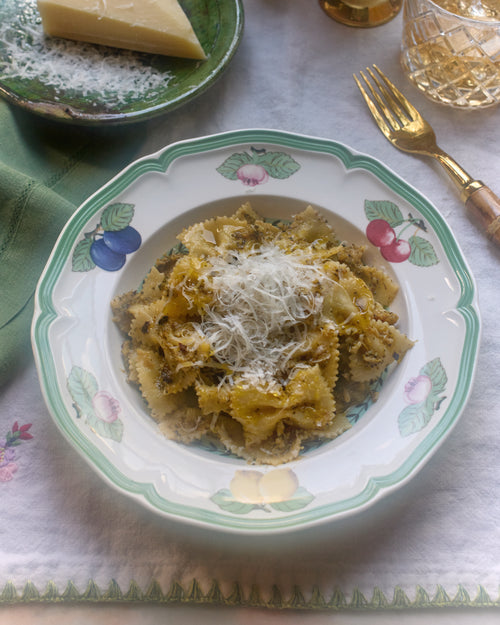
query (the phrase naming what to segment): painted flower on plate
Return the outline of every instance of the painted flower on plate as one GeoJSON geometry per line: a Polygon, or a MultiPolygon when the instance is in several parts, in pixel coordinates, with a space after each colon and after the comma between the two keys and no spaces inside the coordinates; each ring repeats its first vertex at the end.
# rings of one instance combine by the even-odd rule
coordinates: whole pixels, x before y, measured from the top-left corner
{"type": "Polygon", "coordinates": [[[120,405],[118,401],[106,391],[98,391],[92,399],[92,404],[96,417],[106,422],[111,423],[117,420],[121,411],[120,405]]]}
{"type": "Polygon", "coordinates": [[[268,181],[269,175],[265,169],[261,165],[251,164],[247,164],[240,167],[237,171],[237,176],[240,181],[244,184],[248,186],[256,186],[264,183],[268,181]]]}
{"type": "Polygon", "coordinates": [[[432,388],[432,381],[428,375],[420,375],[419,376],[410,378],[405,386],[405,399],[410,404],[416,404],[424,401],[429,394],[432,388]]]}
{"type": "Polygon", "coordinates": [[[427,426],[434,414],[440,409],[441,405],[446,398],[445,391],[448,380],[446,372],[439,357],[427,362],[419,371],[417,375],[410,378],[405,385],[403,394],[407,405],[398,416],[399,433],[404,437],[412,435],[420,431],[427,426]]]}
{"type": "Polygon", "coordinates": [[[230,154],[217,169],[220,174],[229,180],[238,180],[246,186],[253,187],[264,184],[271,178],[278,180],[283,180],[293,175],[300,169],[300,165],[294,159],[291,155],[283,152],[269,152],[264,148],[257,148],[251,145],[249,151],[238,152],[230,154]]]}
{"type": "Polygon", "coordinates": [[[78,366],[73,366],[67,380],[68,389],[73,399],[73,406],[75,407],[78,418],[84,418],[87,425],[99,436],[120,442],[123,434],[123,423],[120,418],[121,408],[119,401],[108,392],[103,390],[99,390],[96,377],[91,373],[78,366]]]}

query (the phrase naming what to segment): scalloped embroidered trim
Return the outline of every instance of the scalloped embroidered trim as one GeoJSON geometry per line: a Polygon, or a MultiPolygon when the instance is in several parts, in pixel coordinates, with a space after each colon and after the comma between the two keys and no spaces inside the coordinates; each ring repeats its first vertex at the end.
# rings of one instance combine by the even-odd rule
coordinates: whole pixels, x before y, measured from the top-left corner
{"type": "Polygon", "coordinates": [[[371,599],[367,599],[357,587],[349,597],[336,587],[329,599],[324,597],[318,587],[314,586],[309,599],[305,599],[303,590],[296,586],[289,597],[285,597],[277,586],[273,585],[269,598],[264,599],[261,588],[253,584],[246,598],[239,583],[235,581],[232,591],[226,596],[222,593],[218,582],[214,580],[208,592],[204,593],[198,581],[194,578],[186,589],[179,582],[173,581],[166,593],[154,579],[145,590],[141,589],[135,581],[131,582],[127,592],[123,592],[117,582],[112,578],[106,590],[101,590],[94,580],[90,580],[84,592],[80,592],[71,579],[61,593],[54,582],[48,582],[44,592],[40,592],[32,582],[28,581],[20,593],[12,582],[7,582],[0,595],[0,604],[94,602],[92,603],[137,602],[172,604],[202,604],[281,609],[364,610],[416,609],[420,608],[495,607],[500,606],[500,599],[491,599],[483,586],[479,585],[476,597],[472,598],[464,587],[459,584],[456,594],[452,599],[442,586],[438,585],[433,598],[420,584],[416,589],[415,600],[411,601],[401,587],[396,586],[390,601],[379,588],[375,587],[371,599]]]}

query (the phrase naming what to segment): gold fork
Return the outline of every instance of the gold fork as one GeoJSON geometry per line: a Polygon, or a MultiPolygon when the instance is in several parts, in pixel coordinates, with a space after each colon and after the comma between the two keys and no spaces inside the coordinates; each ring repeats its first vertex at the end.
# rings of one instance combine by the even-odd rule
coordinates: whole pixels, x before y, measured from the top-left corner
{"type": "Polygon", "coordinates": [[[366,90],[360,80],[354,75],[355,80],[378,126],[387,139],[395,146],[403,151],[431,156],[442,165],[460,190],[462,199],[473,217],[477,219],[490,239],[500,245],[500,199],[486,186],[480,180],[475,180],[454,160],[438,147],[434,131],[430,125],[377,66],[373,65],[376,73],[370,68],[366,68],[371,80],[361,71],[360,74],[367,88],[366,90]]]}

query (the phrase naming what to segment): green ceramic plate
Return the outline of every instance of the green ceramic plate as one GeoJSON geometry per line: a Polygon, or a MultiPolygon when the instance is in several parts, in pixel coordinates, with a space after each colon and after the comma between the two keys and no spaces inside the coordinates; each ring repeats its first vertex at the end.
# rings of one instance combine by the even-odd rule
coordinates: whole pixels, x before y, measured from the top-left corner
{"type": "Polygon", "coordinates": [[[239,44],[243,27],[243,11],[241,0],[180,0],[207,55],[205,62],[123,51],[111,48],[45,38],[35,0],[5,0],[0,3],[0,94],[10,102],[41,116],[81,124],[115,124],[148,119],[177,107],[202,93],[216,81],[231,60],[239,44]]]}

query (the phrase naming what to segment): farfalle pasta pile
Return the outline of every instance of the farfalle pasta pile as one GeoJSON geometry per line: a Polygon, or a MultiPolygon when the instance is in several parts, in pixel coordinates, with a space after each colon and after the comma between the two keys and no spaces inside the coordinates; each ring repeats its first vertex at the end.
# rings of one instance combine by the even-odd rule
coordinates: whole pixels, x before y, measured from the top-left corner
{"type": "Polygon", "coordinates": [[[413,343],[396,328],[397,315],[387,309],[397,293],[397,286],[384,271],[362,262],[363,247],[340,242],[329,224],[310,206],[289,223],[267,222],[246,203],[230,217],[217,217],[189,227],[178,236],[181,245],[158,260],[139,289],[114,298],[112,305],[115,321],[126,336],[122,351],[130,382],[138,386],[162,432],[169,438],[189,444],[204,437],[215,437],[229,451],[253,463],[280,464],[297,458],[306,440],[335,438],[351,426],[344,413],[349,406],[367,398],[371,382],[379,378],[388,366],[400,360],[413,343]]]}

